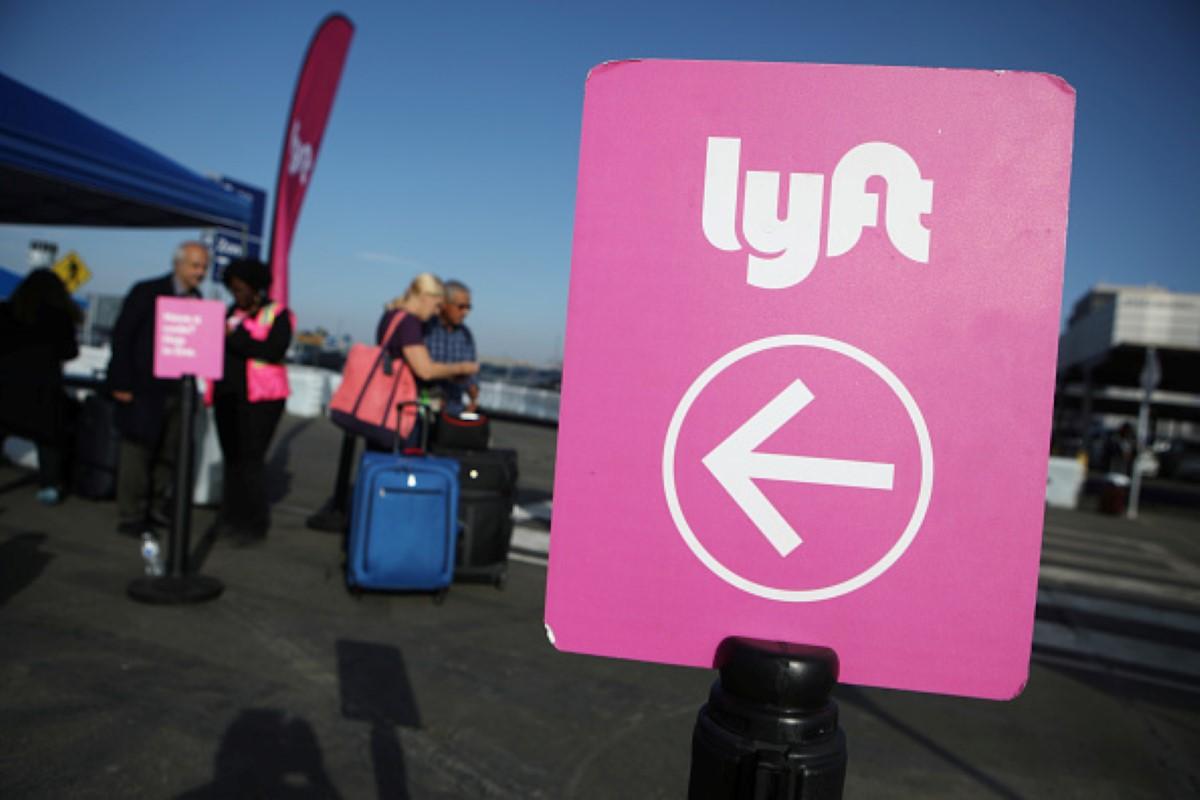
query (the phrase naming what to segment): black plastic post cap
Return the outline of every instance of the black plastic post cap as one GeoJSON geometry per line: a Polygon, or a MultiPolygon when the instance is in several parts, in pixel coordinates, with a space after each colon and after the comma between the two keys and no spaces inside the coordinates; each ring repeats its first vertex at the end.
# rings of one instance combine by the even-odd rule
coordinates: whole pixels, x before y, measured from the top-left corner
{"type": "Polygon", "coordinates": [[[746,702],[771,706],[786,710],[814,711],[827,705],[838,677],[839,664],[836,652],[829,648],[740,637],[732,637],[724,640],[718,648],[714,665],[720,672],[720,684],[724,692],[746,702]]]}

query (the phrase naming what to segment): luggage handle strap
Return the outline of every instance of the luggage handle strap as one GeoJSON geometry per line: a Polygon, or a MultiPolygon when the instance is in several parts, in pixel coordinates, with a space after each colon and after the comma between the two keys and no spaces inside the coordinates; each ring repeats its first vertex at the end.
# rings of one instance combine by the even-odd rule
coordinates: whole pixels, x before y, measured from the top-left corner
{"type": "Polygon", "coordinates": [[[414,448],[405,448],[402,454],[411,455],[422,455],[426,454],[428,447],[429,426],[428,421],[431,412],[428,403],[418,400],[404,401],[397,404],[397,449],[402,436],[399,429],[403,419],[403,411],[406,406],[412,406],[416,408],[421,430],[419,447],[414,448]]]}
{"type": "Polygon", "coordinates": [[[376,374],[381,372],[385,377],[392,377],[394,373],[393,360],[390,356],[389,345],[400,323],[407,313],[399,309],[394,315],[384,333],[379,346],[380,352],[357,397],[351,412],[351,416],[357,416],[359,409],[376,374]]]}
{"type": "Polygon", "coordinates": [[[381,354],[376,366],[382,366],[382,371],[385,376],[391,377],[393,374],[393,365],[389,350],[390,343],[395,333],[406,314],[403,310],[398,310],[386,329],[381,342],[381,354]]]}

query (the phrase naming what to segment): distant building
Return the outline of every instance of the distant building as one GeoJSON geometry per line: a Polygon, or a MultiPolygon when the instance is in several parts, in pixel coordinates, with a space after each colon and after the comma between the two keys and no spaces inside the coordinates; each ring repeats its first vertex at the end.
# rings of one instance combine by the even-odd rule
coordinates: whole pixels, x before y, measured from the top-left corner
{"type": "MultiPolygon", "coordinates": [[[[1200,349],[1200,293],[1175,293],[1159,287],[1128,287],[1099,284],[1076,303],[1060,341],[1059,371],[1076,367],[1094,369],[1112,361],[1115,351],[1125,349],[1132,355],[1143,354],[1147,346],[1194,356],[1200,349]]],[[[1138,362],[1133,386],[1142,366],[1138,362]]]]}
{"type": "Polygon", "coordinates": [[[327,335],[325,331],[319,329],[316,331],[301,331],[296,334],[294,341],[299,344],[307,345],[318,348],[324,348],[326,343],[327,335]]]}
{"type": "Polygon", "coordinates": [[[1143,395],[1141,379],[1151,347],[1160,366],[1160,381],[1152,396],[1152,419],[1158,439],[1195,435],[1200,418],[1200,293],[1179,293],[1155,286],[1122,286],[1098,284],[1075,304],[1059,343],[1055,413],[1056,436],[1072,430],[1087,446],[1097,422],[1110,427],[1120,420],[1135,418],[1143,395]]]}

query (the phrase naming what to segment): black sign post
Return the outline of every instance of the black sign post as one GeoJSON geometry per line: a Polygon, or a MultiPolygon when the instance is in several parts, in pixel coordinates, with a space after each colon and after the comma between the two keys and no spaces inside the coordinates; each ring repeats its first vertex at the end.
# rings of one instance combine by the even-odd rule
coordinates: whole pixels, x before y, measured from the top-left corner
{"type": "Polygon", "coordinates": [[[196,381],[193,375],[184,375],[180,381],[180,402],[181,428],[175,478],[174,511],[167,553],[167,574],[160,576],[145,576],[131,581],[127,590],[130,597],[139,602],[162,605],[192,604],[213,600],[222,593],[224,586],[217,578],[195,574],[189,568],[191,506],[193,486],[192,473],[196,381]]]}
{"type": "Polygon", "coordinates": [[[838,679],[838,655],[832,649],[742,638],[728,638],[719,646],[715,663],[721,673],[711,690],[708,703],[700,710],[694,731],[688,798],[696,800],[841,800],[848,756],[845,735],[838,726],[838,709],[830,694],[838,679]]]}

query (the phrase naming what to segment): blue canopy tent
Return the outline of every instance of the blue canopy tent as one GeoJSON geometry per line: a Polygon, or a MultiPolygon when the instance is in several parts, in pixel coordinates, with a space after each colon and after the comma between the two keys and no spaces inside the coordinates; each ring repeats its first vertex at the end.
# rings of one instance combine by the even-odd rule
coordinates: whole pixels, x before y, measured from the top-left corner
{"type": "Polygon", "coordinates": [[[193,172],[146,147],[44,95],[0,74],[0,223],[129,227],[218,227],[244,232],[254,228],[252,201],[245,195],[193,172]]]}
{"type": "Polygon", "coordinates": [[[22,278],[20,274],[0,266],[0,299],[7,298],[15,289],[20,282],[22,278]]]}

